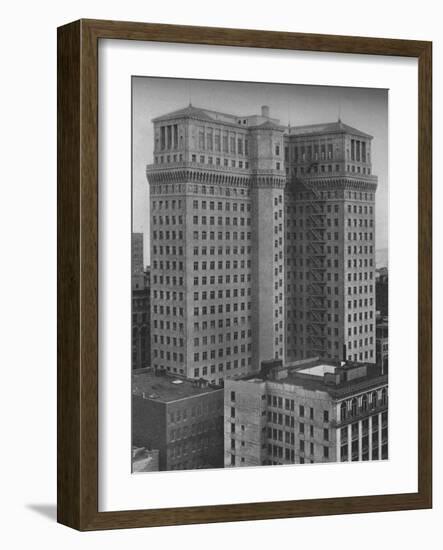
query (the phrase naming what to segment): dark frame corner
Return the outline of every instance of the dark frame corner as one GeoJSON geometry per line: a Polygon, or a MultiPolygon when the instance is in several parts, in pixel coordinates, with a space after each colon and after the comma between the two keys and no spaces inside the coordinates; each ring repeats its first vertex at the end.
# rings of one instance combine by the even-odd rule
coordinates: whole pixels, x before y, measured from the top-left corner
{"type": "Polygon", "coordinates": [[[79,20],[58,29],[58,322],[58,478],[58,522],[79,530],[91,530],[218,522],[431,508],[432,504],[432,42],[418,41],[183,26],[92,20],[79,20]],[[103,38],[331,52],[414,57],[418,59],[419,73],[419,167],[419,355],[418,359],[419,435],[418,493],[280,502],[109,512],[98,512],[98,390],[97,239],[98,89],[98,40],[103,38]]]}

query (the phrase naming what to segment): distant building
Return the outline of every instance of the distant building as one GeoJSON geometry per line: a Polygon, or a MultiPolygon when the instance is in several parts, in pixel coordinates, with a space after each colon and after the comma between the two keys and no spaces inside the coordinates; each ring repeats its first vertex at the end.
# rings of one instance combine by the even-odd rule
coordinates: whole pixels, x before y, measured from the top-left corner
{"type": "Polygon", "coordinates": [[[388,317],[382,317],[377,319],[376,326],[376,359],[377,365],[381,368],[383,373],[387,373],[388,371],[389,346],[388,343],[388,317]]]}
{"type": "Polygon", "coordinates": [[[132,452],[132,473],[144,472],[159,471],[159,451],[155,449],[156,450],[150,450],[143,447],[133,447],[132,452]]]}
{"type": "Polygon", "coordinates": [[[143,273],[144,269],[143,239],[143,233],[136,233],[132,232],[132,273],[143,273]]]}
{"type": "Polygon", "coordinates": [[[388,377],[372,364],[312,359],[299,361],[283,368],[280,361],[263,363],[261,373],[225,382],[225,466],[251,466],[280,464],[375,460],[388,458],[388,377]]]}
{"type": "Polygon", "coordinates": [[[389,313],[388,288],[388,268],[381,268],[376,270],[376,283],[375,287],[376,297],[376,309],[382,317],[387,317],[389,313]]]}
{"type": "Polygon", "coordinates": [[[159,450],[159,469],[163,471],[203,468],[216,468],[223,467],[223,415],[224,393],[222,388],[208,384],[204,379],[191,380],[158,371],[146,370],[146,371],[134,373],[132,391],[133,445],[159,450]]]}
{"type": "Polygon", "coordinates": [[[150,316],[150,271],[148,267],[145,272],[132,273],[132,368],[137,369],[146,368],[150,366],[151,335],[150,326],[151,321],[150,316]]]}

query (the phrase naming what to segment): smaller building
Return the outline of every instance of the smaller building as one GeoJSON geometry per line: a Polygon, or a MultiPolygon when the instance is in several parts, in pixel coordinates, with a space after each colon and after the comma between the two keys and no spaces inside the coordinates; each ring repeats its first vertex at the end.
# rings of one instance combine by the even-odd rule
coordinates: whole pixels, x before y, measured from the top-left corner
{"type": "Polygon", "coordinates": [[[389,347],[388,342],[388,317],[379,317],[376,321],[376,363],[381,369],[384,374],[388,372],[389,347]]]}
{"type": "Polygon", "coordinates": [[[375,364],[343,362],[314,358],[295,362],[283,367],[281,361],[262,362],[262,372],[235,380],[225,380],[225,467],[327,462],[363,461],[384,459],[388,458],[388,379],[375,364]]]}
{"type": "Polygon", "coordinates": [[[203,379],[189,379],[170,374],[164,371],[145,370],[133,373],[132,396],[132,444],[136,446],[159,450],[159,467],[160,471],[206,468],[216,468],[223,467],[223,417],[224,395],[223,388],[211,385],[203,379]]]}
{"type": "Polygon", "coordinates": [[[376,310],[384,317],[388,316],[389,312],[389,300],[388,289],[389,285],[388,274],[388,268],[384,267],[376,270],[376,282],[375,286],[376,296],[376,310]]]}
{"type": "Polygon", "coordinates": [[[144,255],[143,250],[144,244],[143,233],[137,233],[133,232],[132,235],[132,269],[132,273],[143,273],[144,267],[144,255]]]}
{"type": "Polygon", "coordinates": [[[133,447],[132,452],[132,473],[146,472],[159,471],[159,452],[157,449],[153,450],[150,450],[143,447],[133,447]]]}
{"type": "Polygon", "coordinates": [[[138,369],[150,367],[151,359],[151,328],[150,313],[150,270],[149,267],[144,271],[132,274],[132,369],[138,369]]]}

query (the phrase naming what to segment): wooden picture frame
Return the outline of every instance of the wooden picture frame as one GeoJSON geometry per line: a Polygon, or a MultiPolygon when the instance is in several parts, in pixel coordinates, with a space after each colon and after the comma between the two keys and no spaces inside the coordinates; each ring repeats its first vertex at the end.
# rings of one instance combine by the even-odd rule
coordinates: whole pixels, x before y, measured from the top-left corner
{"type": "Polygon", "coordinates": [[[432,188],[432,46],[431,42],[387,39],[167,25],[112,21],[80,20],[58,28],[58,522],[82,531],[105,529],[251,520],[430,508],[432,504],[432,375],[431,371],[432,351],[432,188]],[[98,43],[100,39],[131,40],[329,52],[418,58],[419,71],[418,168],[419,262],[418,450],[418,492],[414,493],[225,505],[109,512],[98,512],[98,123],[98,43]]]}

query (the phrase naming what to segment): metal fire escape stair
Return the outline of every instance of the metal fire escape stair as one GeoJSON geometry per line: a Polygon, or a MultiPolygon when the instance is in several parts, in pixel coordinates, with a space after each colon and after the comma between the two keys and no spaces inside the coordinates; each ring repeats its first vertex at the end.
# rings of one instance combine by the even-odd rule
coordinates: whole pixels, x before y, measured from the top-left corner
{"type": "Polygon", "coordinates": [[[307,213],[307,263],[308,293],[307,328],[309,355],[325,357],[327,353],[326,344],[326,302],[325,289],[326,281],[325,248],[326,244],[325,235],[326,228],[325,217],[325,201],[319,191],[311,184],[304,182],[303,186],[308,192],[308,200],[306,205],[307,213]]]}

